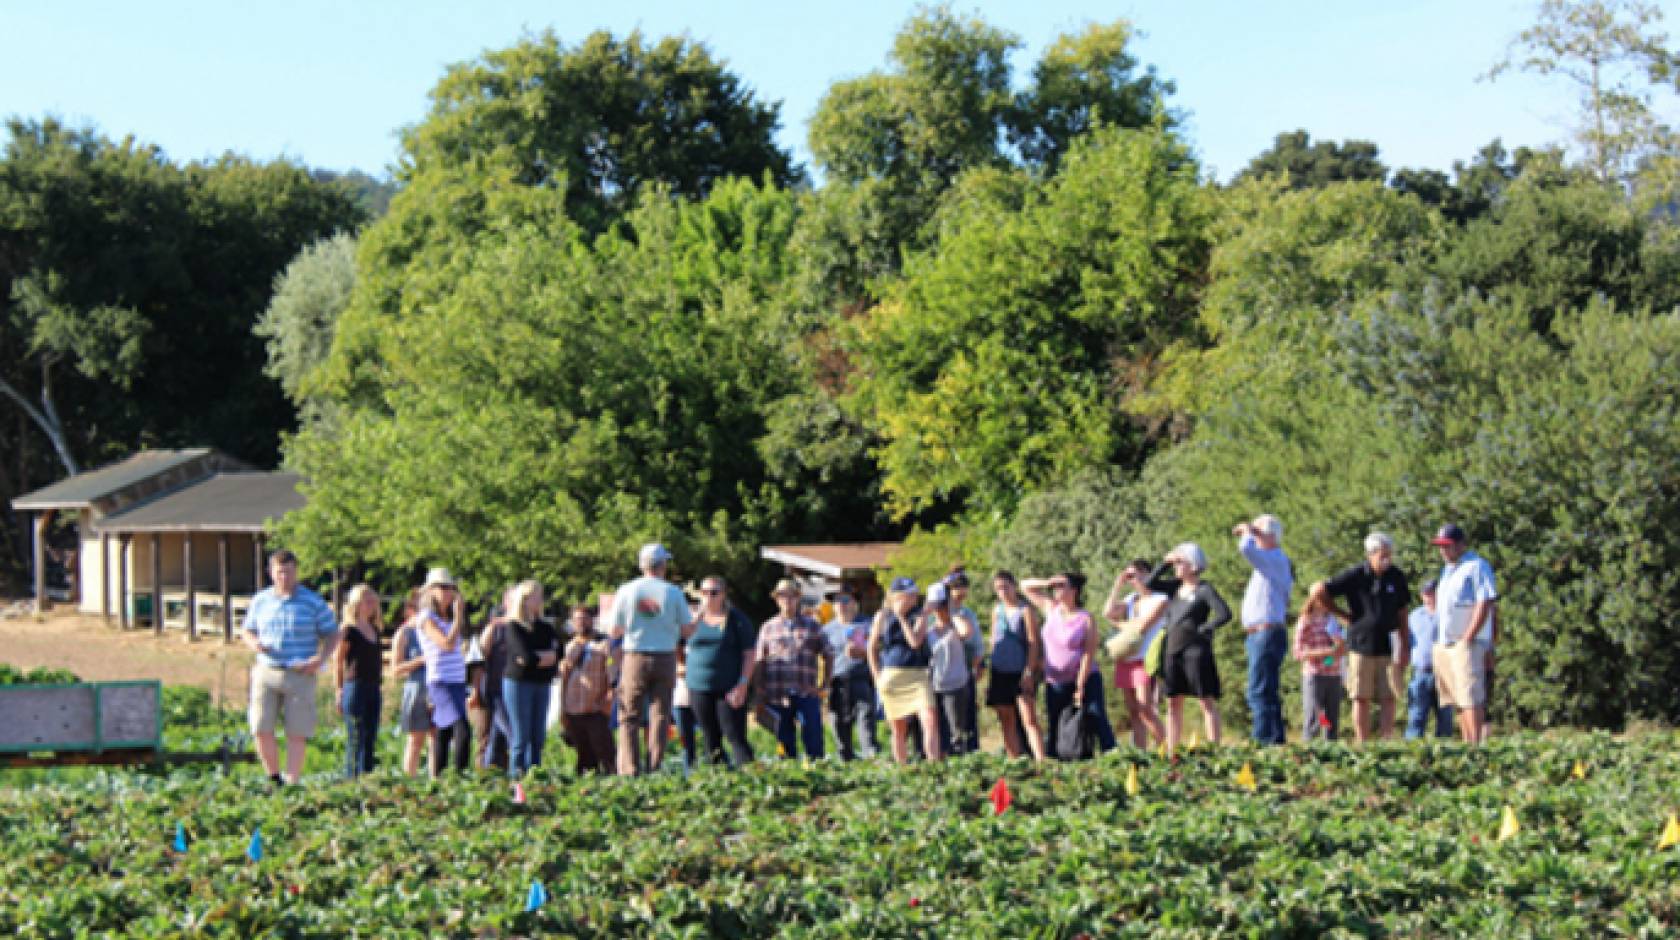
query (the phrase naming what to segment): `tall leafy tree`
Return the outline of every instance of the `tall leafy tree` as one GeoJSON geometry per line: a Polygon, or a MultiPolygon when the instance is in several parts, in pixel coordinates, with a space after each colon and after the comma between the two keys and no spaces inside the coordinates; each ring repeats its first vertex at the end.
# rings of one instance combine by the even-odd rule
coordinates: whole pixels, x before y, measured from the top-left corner
{"type": "Polygon", "coordinates": [[[1144,435],[1119,408],[1154,356],[1192,322],[1207,252],[1208,203],[1194,163],[1177,140],[1162,132],[1104,129],[1075,145],[1057,176],[1041,183],[1018,173],[991,178],[973,176],[954,194],[937,248],[912,258],[902,282],[884,302],[856,321],[854,406],[883,437],[878,453],[890,508],[899,515],[950,501],[981,511],[1010,511],[1024,492],[1112,462],[1135,465],[1146,450],[1144,435]]]}
{"type": "Polygon", "coordinates": [[[567,212],[589,232],[601,231],[634,205],[643,186],[656,183],[681,196],[702,197],[719,181],[737,175],[787,185],[799,177],[787,153],[775,146],[780,104],[764,102],[702,44],[676,36],[649,43],[639,31],[622,39],[596,31],[574,46],[565,45],[550,31],[451,68],[431,92],[432,106],[426,120],[403,131],[404,177],[434,166],[464,166],[487,154],[500,154],[516,168],[516,181],[529,186],[555,186],[565,191],[567,212]]]}
{"type": "Polygon", "coordinates": [[[327,359],[339,316],[349,304],[355,284],[356,239],[352,234],[342,232],[307,247],[274,280],[274,296],[255,325],[254,332],[266,341],[268,358],[265,372],[277,381],[304,421],[326,420],[332,401],[313,392],[312,376],[327,359]]]}
{"type": "Polygon", "coordinates": [[[1509,55],[1494,65],[1487,75],[1493,79],[1513,70],[1563,78],[1576,89],[1580,114],[1573,134],[1592,173],[1602,182],[1626,182],[1650,156],[1675,156],[1680,144],[1653,101],[1657,89],[1680,90],[1680,57],[1667,47],[1667,35],[1659,30],[1664,14],[1658,5],[1638,0],[1541,0],[1536,22],[1513,39],[1509,55]]]}

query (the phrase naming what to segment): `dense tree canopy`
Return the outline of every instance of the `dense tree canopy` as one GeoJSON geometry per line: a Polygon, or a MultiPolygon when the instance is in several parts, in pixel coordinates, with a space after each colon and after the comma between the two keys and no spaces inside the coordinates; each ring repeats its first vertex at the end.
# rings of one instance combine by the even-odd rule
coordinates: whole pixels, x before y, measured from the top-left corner
{"type": "Polygon", "coordinates": [[[521,184],[563,188],[567,213],[588,232],[600,231],[634,205],[644,185],[661,184],[678,196],[703,197],[718,181],[734,176],[769,179],[782,186],[797,178],[788,155],[774,144],[780,105],[763,102],[700,43],[674,36],[650,43],[637,31],[622,39],[605,32],[592,33],[576,46],[565,46],[551,31],[451,68],[431,93],[432,109],[426,120],[404,131],[405,175],[433,168],[466,166],[489,154],[507,159],[521,184]]]}
{"type": "MultiPolygon", "coordinates": [[[[57,121],[9,120],[0,161],[0,349],[0,414],[19,418],[0,422],[0,496],[5,500],[82,468],[149,446],[215,446],[260,465],[276,460],[279,435],[295,418],[276,384],[263,373],[263,345],[250,330],[268,300],[273,277],[305,244],[360,223],[362,216],[344,190],[313,181],[305,169],[286,162],[261,163],[230,156],[212,162],[177,165],[158,149],[131,140],[117,141],[57,121]]],[[[15,569],[24,544],[8,511],[0,572],[15,569]]]]}

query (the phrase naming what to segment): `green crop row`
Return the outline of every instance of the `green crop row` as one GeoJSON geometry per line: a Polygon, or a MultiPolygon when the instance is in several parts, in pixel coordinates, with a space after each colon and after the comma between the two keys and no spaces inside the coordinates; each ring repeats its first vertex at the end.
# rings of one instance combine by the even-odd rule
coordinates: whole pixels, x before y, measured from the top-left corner
{"type": "Polygon", "coordinates": [[[267,790],[253,774],[112,774],[0,793],[0,931],[25,936],[634,936],[1049,937],[1151,935],[1274,937],[1361,936],[1673,936],[1680,932],[1680,849],[1658,850],[1659,830],[1680,794],[1680,736],[1517,735],[1476,751],[1449,744],[1197,750],[1173,764],[1129,750],[1084,764],[1042,766],[985,755],[902,769],[879,763],[765,763],[741,773],[660,774],[639,780],[577,779],[549,767],[532,775],[520,805],[505,782],[489,778],[414,780],[381,773],[353,782],[267,790]],[[1013,791],[1013,807],[997,817],[986,795],[1000,776],[1013,791]],[[1515,809],[1521,830],[1506,842],[1497,839],[1503,807],[1515,809]],[[533,914],[523,911],[531,882],[542,882],[550,900],[533,914]],[[261,862],[246,858],[252,831],[260,826],[266,850],[261,862]],[[1245,762],[1259,780],[1253,793],[1236,783],[1245,762]],[[188,837],[186,853],[171,849],[178,821],[188,837]],[[1141,792],[1128,797],[1125,778],[1137,766],[1141,792]]]}

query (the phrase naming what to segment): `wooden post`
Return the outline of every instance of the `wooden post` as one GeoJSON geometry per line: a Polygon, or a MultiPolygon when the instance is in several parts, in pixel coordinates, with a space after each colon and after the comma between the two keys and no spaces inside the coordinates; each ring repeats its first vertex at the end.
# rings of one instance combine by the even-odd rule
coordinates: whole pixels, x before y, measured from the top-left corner
{"type": "Polygon", "coordinates": [[[233,612],[231,602],[230,567],[230,538],[228,533],[224,532],[219,534],[218,549],[219,584],[222,602],[223,622],[223,637],[225,643],[231,643],[233,636],[233,612]]]}
{"type": "Polygon", "coordinates": [[[161,636],[164,628],[163,605],[161,534],[155,532],[151,535],[152,609],[154,635],[161,636]]]}
{"type": "Polygon", "coordinates": [[[132,537],[126,533],[119,536],[119,557],[118,562],[119,584],[119,626],[126,631],[132,626],[130,595],[130,573],[132,546],[132,537]]]}
{"type": "Polygon", "coordinates": [[[264,588],[264,578],[266,562],[262,535],[253,535],[253,546],[254,570],[252,592],[253,596],[264,588]]]}
{"type": "Polygon", "coordinates": [[[183,559],[187,611],[186,622],[189,641],[197,641],[196,592],[193,571],[193,548],[192,533],[189,531],[184,534],[183,559]]]}
{"type": "Polygon", "coordinates": [[[100,568],[101,580],[101,612],[104,623],[108,628],[111,620],[110,586],[111,582],[110,575],[111,562],[110,557],[110,538],[109,533],[101,532],[99,541],[101,556],[100,568]]]}
{"type": "Polygon", "coordinates": [[[34,529],[33,555],[35,602],[35,613],[40,614],[46,612],[50,607],[50,600],[47,595],[46,578],[46,545],[47,531],[54,514],[54,510],[44,510],[36,514],[34,529]]]}

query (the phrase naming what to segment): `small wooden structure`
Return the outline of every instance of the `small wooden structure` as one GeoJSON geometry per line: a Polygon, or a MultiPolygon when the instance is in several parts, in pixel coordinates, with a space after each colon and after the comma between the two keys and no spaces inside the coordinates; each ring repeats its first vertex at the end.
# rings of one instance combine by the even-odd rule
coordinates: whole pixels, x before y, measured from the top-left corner
{"type": "Polygon", "coordinates": [[[0,686],[0,710],[8,719],[0,724],[0,766],[155,762],[162,748],[162,688],[158,681],[126,681],[118,682],[0,686]]]}
{"type": "Polygon", "coordinates": [[[91,614],[111,612],[111,597],[87,589],[103,583],[105,573],[115,566],[114,546],[97,534],[96,526],[102,519],[203,480],[219,472],[253,469],[247,465],[209,448],[142,451],[123,460],[68,478],[12,500],[13,510],[34,513],[33,572],[37,611],[47,609],[46,550],[50,525],[60,513],[74,513],[79,531],[75,565],[70,573],[79,610],[91,614]]]}
{"type": "Polygon", "coordinates": [[[298,475],[285,473],[222,473],[98,522],[101,538],[116,537],[123,545],[117,581],[124,628],[138,610],[147,610],[153,630],[160,632],[167,626],[185,630],[190,638],[197,639],[201,624],[218,624],[224,640],[232,640],[253,595],[262,588],[265,566],[264,530],[270,524],[303,504],[298,475]]]}
{"type": "Polygon", "coordinates": [[[879,573],[889,568],[890,556],[902,546],[899,542],[873,542],[868,543],[813,544],[764,546],[760,549],[762,558],[782,565],[786,574],[804,585],[807,597],[819,602],[824,600],[843,587],[858,601],[862,612],[871,613],[879,609],[884,600],[884,590],[879,580],[879,573]]]}
{"type": "Polygon", "coordinates": [[[100,765],[220,763],[226,773],[233,763],[254,761],[246,740],[223,736],[219,749],[207,752],[165,752],[163,745],[163,699],[161,682],[151,680],[86,683],[0,685],[0,714],[7,717],[0,725],[0,769],[86,765],[100,765]]]}

